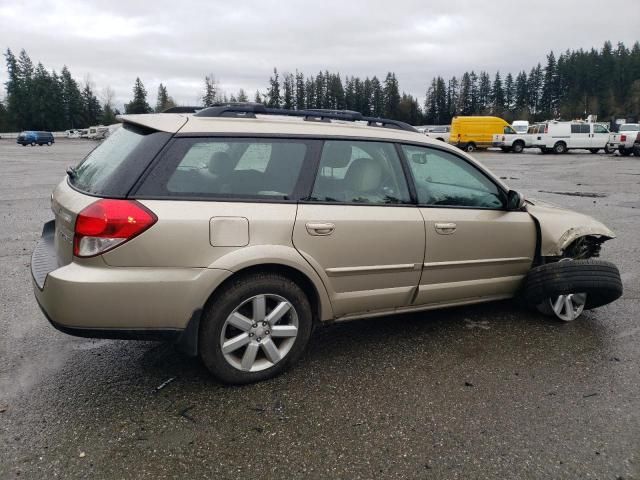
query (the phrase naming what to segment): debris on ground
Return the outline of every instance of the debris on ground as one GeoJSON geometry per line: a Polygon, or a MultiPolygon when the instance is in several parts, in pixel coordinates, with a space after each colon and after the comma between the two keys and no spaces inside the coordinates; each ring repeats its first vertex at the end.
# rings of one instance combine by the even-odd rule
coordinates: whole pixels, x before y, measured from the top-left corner
{"type": "Polygon", "coordinates": [[[466,381],[465,381],[464,385],[467,387],[474,387],[475,385],[473,383],[466,381]]]}
{"type": "Polygon", "coordinates": [[[589,393],[591,394],[587,394],[583,395],[583,398],[586,398],[593,397],[598,395],[598,393],[589,393]]]}
{"type": "Polygon", "coordinates": [[[4,405],[0,405],[0,413],[3,413],[7,411],[8,407],[9,406],[4,405]]]}
{"type": "Polygon", "coordinates": [[[164,382],[157,386],[155,390],[158,391],[162,390],[165,387],[176,379],[176,377],[171,377],[164,382]]]}
{"type": "Polygon", "coordinates": [[[83,451],[79,453],[79,457],[82,458],[84,458],[86,455],[87,454],[83,451]]]}
{"type": "Polygon", "coordinates": [[[197,405],[191,405],[181,410],[179,413],[180,416],[192,422],[192,423],[196,423],[196,420],[191,416],[187,414],[189,411],[193,409],[197,405]]]}
{"type": "Polygon", "coordinates": [[[603,193],[587,192],[568,192],[554,191],[538,190],[538,192],[543,193],[548,193],[560,195],[571,196],[581,197],[594,198],[604,198],[609,195],[603,193]]]}

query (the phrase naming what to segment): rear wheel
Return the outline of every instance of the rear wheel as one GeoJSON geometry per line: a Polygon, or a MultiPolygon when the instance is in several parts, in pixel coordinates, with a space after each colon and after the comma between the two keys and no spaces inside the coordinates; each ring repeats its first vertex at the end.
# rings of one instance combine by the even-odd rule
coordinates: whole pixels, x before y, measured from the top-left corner
{"type": "Polygon", "coordinates": [[[619,147],[619,153],[623,156],[630,156],[632,152],[631,150],[627,150],[627,149],[623,147],[619,147]]]}
{"type": "Polygon", "coordinates": [[[598,153],[600,149],[596,148],[592,148],[588,150],[593,154],[597,154],[598,153]]]}
{"type": "Polygon", "coordinates": [[[514,142],[512,149],[514,153],[522,153],[524,149],[524,143],[520,141],[515,141],[517,142],[514,142]]]}
{"type": "Polygon", "coordinates": [[[606,144],[604,148],[604,151],[606,154],[610,154],[614,152],[615,150],[608,144],[606,144]]]}
{"type": "Polygon", "coordinates": [[[467,144],[466,145],[464,149],[465,151],[470,153],[475,151],[476,149],[476,145],[472,142],[471,142],[467,144]]]}
{"type": "Polygon", "coordinates": [[[312,331],[312,312],[308,299],[300,287],[289,279],[280,275],[267,273],[240,277],[215,294],[216,298],[205,311],[199,337],[199,350],[202,361],[212,374],[222,382],[232,384],[246,384],[274,377],[294,364],[302,355],[312,331]]]}
{"type": "Polygon", "coordinates": [[[563,142],[558,142],[554,145],[553,149],[554,153],[559,154],[563,154],[567,152],[567,147],[565,143],[563,142]]]}

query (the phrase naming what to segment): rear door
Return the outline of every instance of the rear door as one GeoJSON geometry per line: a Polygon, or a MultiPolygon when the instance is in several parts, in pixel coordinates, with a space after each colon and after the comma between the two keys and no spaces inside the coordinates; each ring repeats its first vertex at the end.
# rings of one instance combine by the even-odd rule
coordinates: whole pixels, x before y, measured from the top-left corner
{"type": "Polygon", "coordinates": [[[343,140],[328,140],[324,144],[314,185],[310,197],[299,204],[293,235],[294,245],[321,277],[327,287],[334,311],[337,316],[401,307],[409,304],[418,284],[424,256],[425,240],[423,219],[417,207],[411,203],[407,183],[397,151],[392,143],[343,140]]]}
{"type": "Polygon", "coordinates": [[[403,146],[402,150],[414,180],[420,209],[425,221],[426,243],[424,266],[417,295],[414,302],[417,305],[445,304],[480,299],[512,297],[532,264],[536,245],[536,230],[533,220],[526,211],[505,211],[506,195],[487,175],[465,158],[451,152],[427,147],[403,146]]]}

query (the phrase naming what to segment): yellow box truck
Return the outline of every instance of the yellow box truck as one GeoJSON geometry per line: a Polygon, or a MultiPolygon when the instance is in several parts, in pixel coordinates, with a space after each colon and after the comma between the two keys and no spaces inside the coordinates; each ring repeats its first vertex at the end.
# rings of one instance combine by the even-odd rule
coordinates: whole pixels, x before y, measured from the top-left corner
{"type": "Polygon", "coordinates": [[[449,143],[458,147],[468,152],[471,152],[479,148],[487,148],[492,146],[493,139],[493,135],[505,133],[505,127],[511,128],[508,122],[498,117],[488,116],[456,116],[452,120],[449,143]]]}

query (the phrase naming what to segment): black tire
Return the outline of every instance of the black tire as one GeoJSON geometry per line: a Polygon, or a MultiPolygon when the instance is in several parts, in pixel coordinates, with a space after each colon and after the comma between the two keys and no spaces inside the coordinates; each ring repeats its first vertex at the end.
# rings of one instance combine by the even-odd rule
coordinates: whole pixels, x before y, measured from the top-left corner
{"type": "Polygon", "coordinates": [[[596,148],[592,148],[588,150],[593,154],[597,154],[598,153],[600,149],[596,148]]]}
{"type": "Polygon", "coordinates": [[[610,154],[615,152],[615,148],[614,150],[609,144],[606,144],[604,148],[604,152],[607,154],[610,154]]]}
{"type": "Polygon", "coordinates": [[[623,147],[619,147],[619,153],[623,156],[630,156],[632,152],[631,150],[627,150],[627,149],[623,147]]]}
{"type": "Polygon", "coordinates": [[[33,147],[36,146],[36,142],[31,142],[31,144],[29,144],[33,147]]]}
{"type": "Polygon", "coordinates": [[[515,153],[522,153],[524,149],[524,143],[520,141],[516,141],[513,145],[512,150],[515,153]]]}
{"type": "Polygon", "coordinates": [[[464,150],[469,153],[473,152],[476,150],[476,146],[475,143],[471,142],[467,144],[466,145],[464,149],[464,150]]]}
{"type": "Polygon", "coordinates": [[[549,149],[545,147],[541,147],[540,150],[541,154],[547,154],[549,153],[549,149]]]}
{"type": "Polygon", "coordinates": [[[531,270],[526,277],[522,292],[523,299],[528,306],[535,307],[547,299],[573,293],[587,293],[585,309],[592,309],[613,302],[623,294],[623,288],[618,268],[612,263],[600,260],[588,259],[580,260],[562,261],[539,266],[531,270]]]}
{"type": "Polygon", "coordinates": [[[563,142],[558,142],[554,145],[553,150],[553,152],[556,154],[563,154],[567,152],[567,147],[565,143],[563,142]]]}
{"type": "Polygon", "coordinates": [[[214,294],[215,298],[206,307],[201,321],[199,335],[199,351],[201,359],[209,371],[220,381],[227,384],[247,384],[269,379],[283,372],[298,361],[305,349],[312,332],[313,323],[311,306],[307,297],[301,288],[289,278],[273,273],[257,273],[238,277],[214,294]],[[298,319],[298,331],[294,344],[284,358],[271,367],[255,372],[242,371],[229,364],[223,355],[220,343],[221,333],[227,318],[237,306],[254,296],[262,294],[270,294],[282,296],[295,308],[298,319]]]}
{"type": "Polygon", "coordinates": [[[47,146],[51,146],[52,144],[53,143],[49,141],[48,143],[47,141],[47,146]]]}

